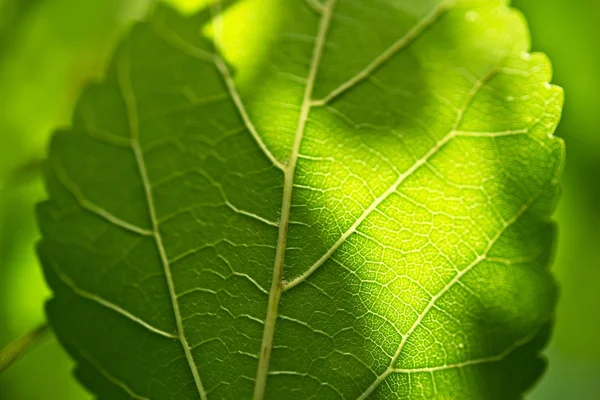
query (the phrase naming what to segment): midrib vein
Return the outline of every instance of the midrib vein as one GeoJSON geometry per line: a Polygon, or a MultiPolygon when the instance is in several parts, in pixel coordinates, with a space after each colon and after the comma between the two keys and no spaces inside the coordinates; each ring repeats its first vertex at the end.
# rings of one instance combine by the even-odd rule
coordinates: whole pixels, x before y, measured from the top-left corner
{"type": "Polygon", "coordinates": [[[207,400],[207,396],[200,378],[198,370],[191,353],[191,349],[185,336],[183,324],[178,303],[170,266],[159,229],[151,187],[146,165],[139,139],[139,124],[137,108],[137,103],[131,82],[130,68],[128,59],[124,56],[119,59],[118,68],[118,74],[119,82],[126,106],[128,115],[131,140],[131,144],[142,183],[152,226],[152,233],[160,258],[163,267],[168,288],[171,300],[177,328],[177,336],[181,343],[201,400],[207,400]]]}
{"type": "Polygon", "coordinates": [[[336,0],[329,0],[324,6],[317,34],[300,113],[290,158],[284,168],[284,187],[276,251],[273,270],[272,283],[269,296],[262,341],[253,396],[254,400],[260,400],[264,398],[274,337],[280,299],[283,289],[283,274],[285,255],[287,244],[287,237],[292,198],[295,170],[306,126],[312,105],[312,96],[324,47],[336,0]]]}

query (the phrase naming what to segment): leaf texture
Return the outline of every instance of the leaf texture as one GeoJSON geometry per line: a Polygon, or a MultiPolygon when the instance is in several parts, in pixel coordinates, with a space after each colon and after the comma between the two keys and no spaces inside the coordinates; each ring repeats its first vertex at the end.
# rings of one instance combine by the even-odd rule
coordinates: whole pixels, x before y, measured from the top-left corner
{"type": "Polygon", "coordinates": [[[550,84],[550,64],[542,54],[529,54],[528,34],[522,17],[500,0],[417,1],[413,0],[247,0],[230,4],[217,3],[189,18],[160,6],[121,43],[104,81],[89,88],[80,100],[71,129],[55,134],[45,172],[50,199],[38,208],[43,237],[38,251],[55,296],[48,305],[49,318],[60,340],[78,362],[77,377],[101,399],[519,399],[545,368],[538,354],[546,342],[557,292],[548,269],[555,231],[549,219],[557,198],[557,181],[564,159],[562,142],[552,136],[561,113],[563,91],[550,84]]]}

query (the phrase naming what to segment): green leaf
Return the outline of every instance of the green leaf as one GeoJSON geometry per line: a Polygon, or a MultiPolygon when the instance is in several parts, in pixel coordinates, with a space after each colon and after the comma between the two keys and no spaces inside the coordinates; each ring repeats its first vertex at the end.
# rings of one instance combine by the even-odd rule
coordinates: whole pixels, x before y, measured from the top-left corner
{"type": "Polygon", "coordinates": [[[562,90],[548,84],[551,69],[545,56],[529,53],[528,35],[522,17],[500,1],[463,1],[252,0],[239,2],[222,12],[218,3],[213,7],[214,24],[207,9],[188,19],[159,7],[149,21],[136,27],[117,51],[105,81],[88,89],[81,99],[71,129],[55,135],[46,169],[50,200],[39,207],[39,219],[44,235],[39,252],[55,296],[48,306],[49,318],[60,340],[79,363],[78,378],[101,399],[340,399],[519,399],[541,374],[544,364],[537,353],[545,343],[553,313],[556,290],[548,270],[554,233],[549,217],[554,207],[563,156],[562,142],[552,137],[562,106],[562,90]],[[220,51],[212,50],[211,35],[220,51]]]}

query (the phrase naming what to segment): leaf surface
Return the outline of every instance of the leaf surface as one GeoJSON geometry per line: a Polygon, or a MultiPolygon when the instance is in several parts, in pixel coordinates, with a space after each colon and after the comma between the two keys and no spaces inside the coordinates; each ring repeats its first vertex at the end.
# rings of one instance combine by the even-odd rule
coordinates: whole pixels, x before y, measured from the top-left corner
{"type": "Polygon", "coordinates": [[[562,90],[550,85],[550,65],[543,55],[529,53],[528,33],[521,16],[501,1],[250,0],[226,6],[219,3],[187,19],[161,6],[120,45],[105,81],[88,89],[81,99],[71,129],[55,135],[46,169],[50,199],[39,208],[43,238],[39,252],[55,296],[48,306],[49,319],[63,344],[79,362],[78,376],[100,399],[421,399],[519,399],[544,370],[538,352],[544,344],[555,305],[555,288],[548,270],[554,233],[549,218],[554,206],[563,156],[562,142],[552,136],[562,108],[562,90]]]}

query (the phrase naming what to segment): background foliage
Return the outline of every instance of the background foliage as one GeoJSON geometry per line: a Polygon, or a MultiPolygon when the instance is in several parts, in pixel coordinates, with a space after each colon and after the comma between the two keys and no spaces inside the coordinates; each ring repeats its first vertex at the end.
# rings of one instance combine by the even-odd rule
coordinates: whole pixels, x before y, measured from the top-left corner
{"type": "MultiPolygon", "coordinates": [[[[73,104],[83,84],[101,74],[113,44],[131,21],[143,14],[149,0],[0,0],[0,348],[44,321],[43,304],[48,295],[33,248],[37,235],[33,213],[34,204],[44,196],[38,175],[39,160],[43,158],[48,135],[56,127],[68,123],[73,104]]],[[[598,395],[597,383],[600,378],[600,318],[597,311],[600,307],[600,183],[600,114],[596,111],[600,104],[600,26],[596,21],[600,6],[596,0],[546,0],[514,0],[513,5],[524,12],[531,26],[534,50],[546,52],[554,62],[555,82],[567,90],[563,121],[557,133],[567,141],[567,165],[563,180],[564,194],[556,217],[560,225],[559,243],[554,270],[562,288],[553,340],[547,352],[550,364],[547,374],[531,395],[530,399],[595,399],[598,395]]],[[[0,398],[8,400],[69,399],[77,400],[90,398],[70,376],[71,362],[53,338],[49,337],[34,351],[0,377],[0,398]]],[[[187,10],[207,0],[170,0],[187,10]]]]}

